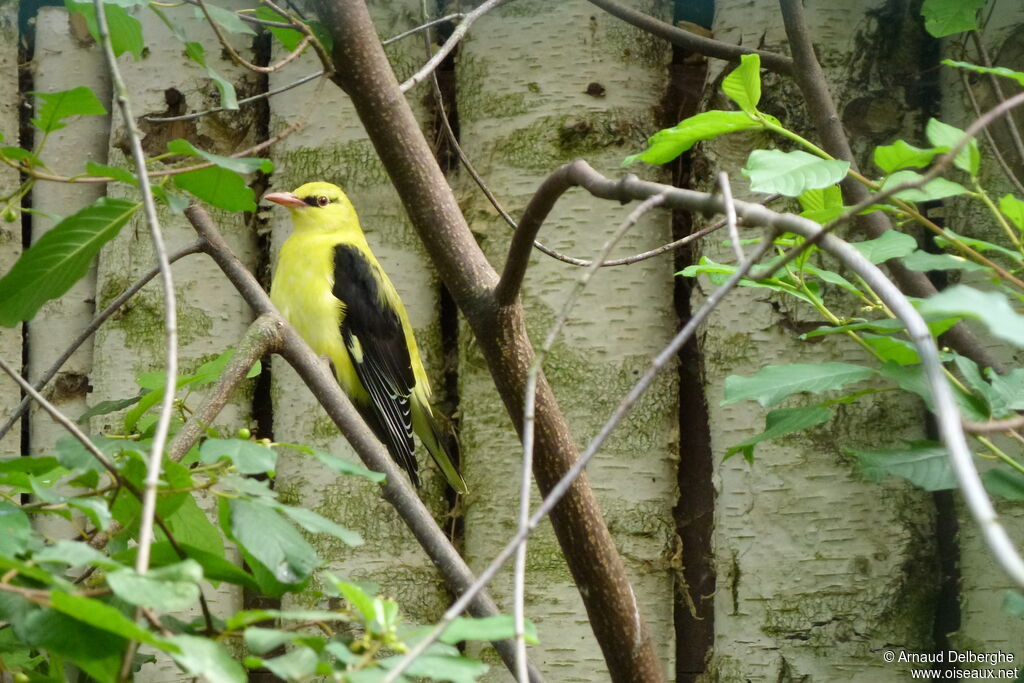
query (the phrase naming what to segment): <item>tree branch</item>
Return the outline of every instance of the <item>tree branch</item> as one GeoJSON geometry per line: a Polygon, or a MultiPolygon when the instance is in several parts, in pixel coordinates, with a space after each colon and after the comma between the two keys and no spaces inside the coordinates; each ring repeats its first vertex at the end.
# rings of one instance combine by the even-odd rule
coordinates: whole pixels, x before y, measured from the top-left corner
{"type": "MultiPolygon", "coordinates": [[[[335,82],[347,92],[434,265],[470,325],[516,429],[521,431],[526,377],[533,354],[519,302],[499,307],[492,292],[499,278],[477,244],[400,88],[377,38],[364,1],[320,0],[317,4],[321,18],[334,39],[335,82]]],[[[613,681],[661,680],[664,674],[638,607],[623,564],[586,477],[578,479],[551,516],[553,526],[584,603],[613,681]]],[[[537,391],[537,438],[534,473],[541,491],[546,494],[578,458],[570,430],[549,385],[542,377],[537,391]]]]}
{"type": "Polygon", "coordinates": [[[589,0],[590,2],[616,17],[634,26],[676,45],[706,56],[737,63],[743,54],[759,54],[763,67],[771,71],[788,75],[794,72],[793,60],[774,52],[753,49],[727,43],[698,35],[684,30],[611,0],[589,0]]]}

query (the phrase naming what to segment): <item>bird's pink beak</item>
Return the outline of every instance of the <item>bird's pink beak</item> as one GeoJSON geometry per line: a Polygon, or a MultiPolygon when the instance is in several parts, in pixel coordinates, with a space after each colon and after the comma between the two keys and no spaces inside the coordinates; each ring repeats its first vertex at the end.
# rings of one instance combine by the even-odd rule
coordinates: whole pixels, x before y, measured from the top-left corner
{"type": "Polygon", "coordinates": [[[302,208],[308,205],[295,194],[291,192],[276,192],[264,195],[263,199],[290,208],[302,208]]]}

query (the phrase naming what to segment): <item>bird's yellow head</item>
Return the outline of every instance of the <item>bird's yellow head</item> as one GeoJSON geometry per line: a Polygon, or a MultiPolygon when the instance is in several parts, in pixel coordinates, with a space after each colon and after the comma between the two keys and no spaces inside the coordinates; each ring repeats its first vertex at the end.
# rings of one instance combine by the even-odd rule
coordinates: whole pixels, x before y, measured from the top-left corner
{"type": "Polygon", "coordinates": [[[285,206],[290,210],[296,232],[311,231],[331,232],[358,226],[358,219],[354,208],[347,196],[338,186],[324,182],[310,182],[299,187],[292,192],[276,192],[265,195],[263,199],[285,206]]]}

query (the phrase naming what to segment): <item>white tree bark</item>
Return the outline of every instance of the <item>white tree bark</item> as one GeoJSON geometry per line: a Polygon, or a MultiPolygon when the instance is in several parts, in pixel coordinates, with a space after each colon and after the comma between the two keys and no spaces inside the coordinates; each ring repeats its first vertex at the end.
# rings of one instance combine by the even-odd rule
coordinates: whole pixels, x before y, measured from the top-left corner
{"type": "MultiPolygon", "coordinates": [[[[18,7],[16,3],[8,3],[0,7],[0,130],[4,135],[5,144],[14,145],[18,140],[20,99],[18,69],[18,7]]],[[[21,217],[18,213],[10,223],[5,217],[0,217],[0,272],[7,273],[21,254],[22,236],[21,217]]],[[[22,326],[18,325],[12,328],[0,328],[0,357],[13,368],[22,368],[22,326]]],[[[14,410],[20,401],[20,391],[15,382],[4,374],[0,379],[0,414],[6,417],[14,410]]],[[[18,172],[3,164],[0,168],[0,194],[5,196],[16,191],[20,182],[18,172]]],[[[0,443],[0,454],[9,455],[20,453],[21,425],[16,423],[0,443]]]]}
{"type": "MultiPolygon", "coordinates": [[[[519,215],[543,178],[561,164],[580,156],[605,173],[616,174],[624,156],[642,147],[645,136],[657,128],[656,108],[665,89],[669,47],[580,0],[558,3],[512,3],[479,20],[459,52],[456,79],[462,145],[470,159],[514,217],[519,215]]],[[[675,530],[671,510],[676,498],[677,384],[669,370],[590,466],[588,476],[629,569],[640,607],[668,673],[673,671],[672,576],[667,563],[675,530]]],[[[579,443],[584,446],[674,330],[671,256],[598,273],[543,367],[579,443]]],[[[515,529],[522,450],[478,352],[468,338],[462,345],[460,377],[465,471],[471,492],[466,498],[466,553],[472,566],[484,567],[515,529]]],[[[547,525],[529,540],[526,615],[538,624],[540,645],[530,649],[538,664],[556,680],[596,680],[605,676],[603,659],[553,533],[547,525]]],[[[584,193],[571,193],[560,200],[538,238],[552,247],[580,258],[591,258],[632,209],[595,201],[584,193]]],[[[582,270],[537,253],[532,259],[522,291],[532,338],[538,347],[582,270]]],[[[512,232],[465,174],[459,174],[464,211],[492,262],[501,267],[512,232]]],[[[641,252],[670,240],[669,215],[657,211],[644,217],[614,252],[615,257],[641,252]]],[[[511,566],[497,579],[492,592],[502,605],[511,600],[511,566]]],[[[670,2],[629,3],[658,16],[671,17],[670,2]]],[[[494,680],[504,680],[508,673],[493,669],[494,680]]]]}

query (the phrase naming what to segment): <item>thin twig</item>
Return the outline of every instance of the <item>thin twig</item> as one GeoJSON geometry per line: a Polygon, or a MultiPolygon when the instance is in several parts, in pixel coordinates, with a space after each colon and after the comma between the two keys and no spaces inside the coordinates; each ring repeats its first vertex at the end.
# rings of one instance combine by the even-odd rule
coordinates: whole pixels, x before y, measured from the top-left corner
{"type": "MultiPolygon", "coordinates": [[[[277,22],[256,17],[249,13],[243,12],[234,12],[242,20],[253,25],[278,28],[291,29],[295,28],[293,24],[284,22],[277,22]]],[[[182,0],[186,3],[199,8],[199,0],[182,0]]]]}
{"type": "MultiPolygon", "coordinates": [[[[1017,191],[1024,195],[1024,183],[1013,171],[996,142],[991,131],[986,126],[984,133],[990,151],[1003,171],[1005,177],[1016,187],[1017,191]]],[[[970,84],[969,76],[965,71],[961,71],[960,76],[964,91],[976,116],[980,118],[982,114],[981,108],[970,84]]]]}
{"type": "Polygon", "coordinates": [[[127,87],[121,76],[113,50],[103,0],[94,0],[98,31],[102,44],[136,168],[146,221],[150,231],[154,250],[160,270],[163,289],[166,343],[166,372],[164,393],[152,442],[152,448],[147,468],[135,567],[140,574],[148,570],[153,534],[154,517],[156,512],[156,493],[160,475],[164,446],[167,439],[174,401],[177,378],[177,343],[176,300],[171,271],[147,171],[145,154],[129,101],[127,87]]]}
{"type": "Polygon", "coordinates": [[[626,233],[648,212],[664,202],[664,195],[655,195],[645,200],[632,211],[601,248],[588,268],[577,280],[541,346],[537,351],[528,373],[524,402],[522,443],[523,453],[520,486],[519,517],[518,526],[520,533],[524,532],[523,541],[517,549],[514,572],[514,613],[517,654],[517,680],[527,681],[525,630],[525,584],[527,549],[526,537],[529,521],[531,477],[532,471],[537,380],[543,366],[543,362],[568,319],[577,302],[610,252],[626,233]]]}
{"type": "MultiPolygon", "coordinates": [[[[1013,118],[1007,118],[1006,125],[1014,147],[1020,160],[1024,163],[1024,142],[1013,118]]],[[[973,29],[970,33],[983,65],[988,68],[992,68],[992,64],[979,31],[973,29]]],[[[996,96],[1001,102],[1006,100],[1001,81],[1001,77],[989,72],[988,78],[996,96]]]]}
{"type": "Polygon", "coordinates": [[[1024,427],[1024,415],[1017,415],[1019,416],[998,420],[991,420],[984,422],[979,422],[963,420],[962,424],[965,431],[973,433],[988,433],[1005,432],[1018,429],[1024,427]]]}
{"type": "MultiPolygon", "coordinates": [[[[46,372],[36,380],[33,386],[37,391],[41,391],[80,346],[126,302],[147,284],[153,278],[160,273],[160,266],[155,266],[119,295],[84,328],[46,372]]],[[[0,429],[0,441],[4,437],[25,411],[31,402],[31,398],[26,396],[0,429]]],[[[173,263],[184,257],[201,251],[204,243],[197,241],[169,255],[168,262],[173,263]]]]}
{"type": "Polygon", "coordinates": [[[303,38],[296,47],[277,63],[267,66],[261,66],[253,64],[245,59],[234,49],[221,29],[219,23],[213,19],[204,0],[197,0],[200,8],[221,45],[228,54],[233,62],[240,66],[255,73],[268,74],[279,70],[302,54],[316,37],[307,29],[303,38]]]}
{"type": "Polygon", "coordinates": [[[429,29],[437,25],[445,23],[450,21],[463,19],[467,14],[459,12],[450,14],[443,17],[428,21],[421,25],[408,30],[383,41],[381,44],[386,46],[407,37],[429,29]]]}
{"type": "Polygon", "coordinates": [[[728,227],[728,232],[733,249],[737,259],[737,263],[742,263],[745,259],[745,254],[741,244],[737,224],[736,212],[728,176],[728,172],[722,171],[719,174],[719,182],[725,207],[726,223],[728,227]]]}
{"type": "Polygon", "coordinates": [[[467,13],[438,51],[414,74],[400,85],[401,92],[405,93],[423,81],[436,70],[464,37],[474,22],[489,11],[510,0],[487,0],[472,11],[467,13]]]}
{"type": "Polygon", "coordinates": [[[684,327],[654,359],[647,371],[624,398],[605,424],[576,462],[555,485],[529,520],[525,528],[521,528],[480,575],[476,583],[449,608],[435,627],[390,669],[383,683],[392,683],[420,655],[441,636],[450,623],[461,614],[473,592],[482,589],[560,500],[615,428],[649,387],[657,376],[676,356],[680,348],[686,343],[706,317],[720,302],[724,297],[746,274],[756,261],[762,257],[771,247],[772,239],[766,237],[747,261],[743,262],[721,287],[710,296],[684,327]]]}
{"type": "Polygon", "coordinates": [[[771,71],[784,74],[791,74],[794,70],[793,60],[774,52],[753,49],[727,43],[686,31],[631,8],[610,0],[588,0],[593,4],[603,9],[610,14],[636,27],[671,43],[703,55],[732,62],[738,62],[743,54],[759,54],[763,67],[771,71]]]}
{"type": "MultiPolygon", "coordinates": [[[[272,90],[236,101],[239,106],[271,97],[295,88],[321,77],[325,76],[325,72],[321,70],[315,73],[310,74],[293,82],[272,90]]],[[[166,123],[178,121],[185,121],[197,119],[208,115],[227,110],[223,107],[217,107],[207,110],[178,116],[164,117],[145,116],[146,120],[152,123],[166,123]]]]}

